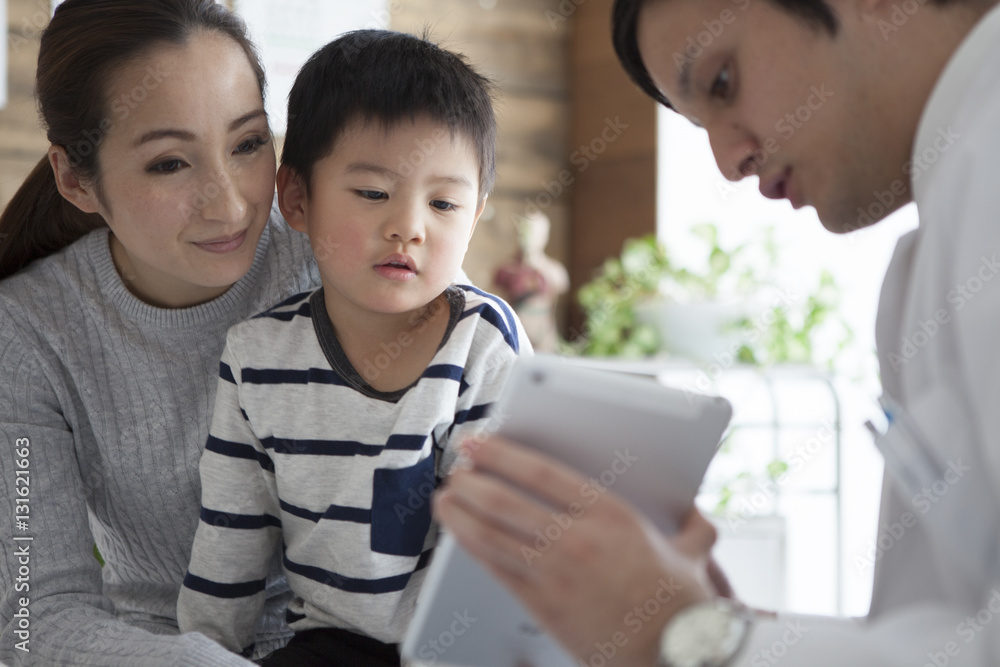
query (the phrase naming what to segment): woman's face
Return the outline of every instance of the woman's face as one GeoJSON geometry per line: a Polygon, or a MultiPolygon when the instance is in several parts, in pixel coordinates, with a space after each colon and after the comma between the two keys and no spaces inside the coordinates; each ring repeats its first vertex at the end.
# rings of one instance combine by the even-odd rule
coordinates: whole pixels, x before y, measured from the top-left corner
{"type": "Polygon", "coordinates": [[[157,47],[149,56],[126,66],[110,80],[108,105],[111,125],[98,147],[100,203],[96,206],[112,230],[111,253],[126,285],[138,297],[153,305],[174,308],[191,306],[217,297],[248,272],[254,259],[256,246],[269,215],[274,190],[275,156],[257,79],[244,51],[231,38],[211,31],[192,34],[186,44],[157,47]]]}

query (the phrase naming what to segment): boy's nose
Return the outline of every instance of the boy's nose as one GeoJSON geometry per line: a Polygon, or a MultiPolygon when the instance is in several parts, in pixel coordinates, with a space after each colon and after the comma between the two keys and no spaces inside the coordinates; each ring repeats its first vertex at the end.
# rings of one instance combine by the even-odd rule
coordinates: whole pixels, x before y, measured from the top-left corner
{"type": "Polygon", "coordinates": [[[407,208],[400,211],[389,220],[386,226],[385,233],[387,240],[405,243],[421,243],[424,239],[425,229],[421,212],[411,208],[407,208]]]}

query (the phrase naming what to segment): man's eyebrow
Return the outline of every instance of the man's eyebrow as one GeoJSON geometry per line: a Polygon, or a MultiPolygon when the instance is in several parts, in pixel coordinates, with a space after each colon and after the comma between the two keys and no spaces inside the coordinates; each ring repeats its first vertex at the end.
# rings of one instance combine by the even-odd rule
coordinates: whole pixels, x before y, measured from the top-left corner
{"type": "MultiPolygon", "coordinates": [[[[189,142],[197,140],[195,134],[189,131],[175,128],[166,128],[149,131],[143,134],[133,143],[133,148],[149,142],[165,138],[174,138],[189,142]]],[[[247,123],[259,117],[266,116],[266,111],[262,108],[243,115],[232,122],[229,126],[228,131],[231,132],[238,129],[247,123]]]]}
{"type": "Polygon", "coordinates": [[[691,85],[693,61],[689,58],[684,58],[680,66],[679,87],[680,95],[682,99],[689,99],[691,95],[691,85]]]}

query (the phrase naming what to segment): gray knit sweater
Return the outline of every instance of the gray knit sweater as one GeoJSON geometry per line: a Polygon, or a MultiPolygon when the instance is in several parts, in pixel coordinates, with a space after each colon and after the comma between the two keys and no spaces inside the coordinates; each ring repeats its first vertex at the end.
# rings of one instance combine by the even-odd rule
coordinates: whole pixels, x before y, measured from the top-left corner
{"type": "MultiPolygon", "coordinates": [[[[40,261],[0,283],[0,555],[0,661],[12,665],[111,665],[128,667],[251,665],[200,634],[178,635],[175,605],[199,519],[200,493],[198,466],[208,430],[227,328],[289,296],[320,285],[305,237],[289,229],[274,211],[248,274],[218,299],[192,308],[172,310],[149,307],[128,292],[113,266],[106,229],[93,232],[60,253],[40,261]],[[95,541],[107,564],[102,570],[92,553],[95,541]]],[[[271,577],[267,613],[258,628],[257,645],[261,653],[279,646],[289,635],[282,616],[288,590],[281,577],[271,577]]]]}

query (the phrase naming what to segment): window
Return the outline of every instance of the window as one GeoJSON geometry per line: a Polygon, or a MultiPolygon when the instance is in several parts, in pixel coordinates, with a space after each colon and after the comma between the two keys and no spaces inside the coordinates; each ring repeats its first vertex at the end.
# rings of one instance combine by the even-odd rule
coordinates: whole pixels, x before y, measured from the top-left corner
{"type": "MultiPolygon", "coordinates": [[[[840,536],[840,593],[831,597],[826,587],[838,566],[831,559],[816,561],[809,542],[794,532],[804,529],[808,515],[794,514],[791,508],[777,510],[786,516],[788,531],[785,581],[786,609],[805,612],[859,615],[867,612],[871,589],[872,567],[864,567],[876,534],[882,462],[862,424],[880,392],[874,339],[875,317],[882,278],[898,237],[916,226],[916,211],[912,204],[876,226],[847,235],[835,236],[823,229],[812,207],[794,211],[787,201],[766,200],[758,191],[756,177],[733,183],[722,178],[711,152],[706,133],[670,110],[660,108],[658,119],[657,229],[659,238],[666,244],[673,259],[682,264],[705,254],[699,240],[687,232],[695,224],[709,222],[718,226],[722,247],[734,247],[745,242],[760,244],[765,226],[773,226],[779,249],[779,281],[806,289],[817,283],[820,270],[829,269],[840,289],[842,315],[854,332],[854,342],[839,361],[832,382],[844,407],[842,414],[843,435],[840,455],[839,514],[828,509],[814,512],[816,522],[840,522],[828,527],[840,536]]],[[[776,414],[796,414],[795,391],[785,396],[776,394],[776,414]]],[[[823,465],[836,467],[838,456],[823,465]]]]}

